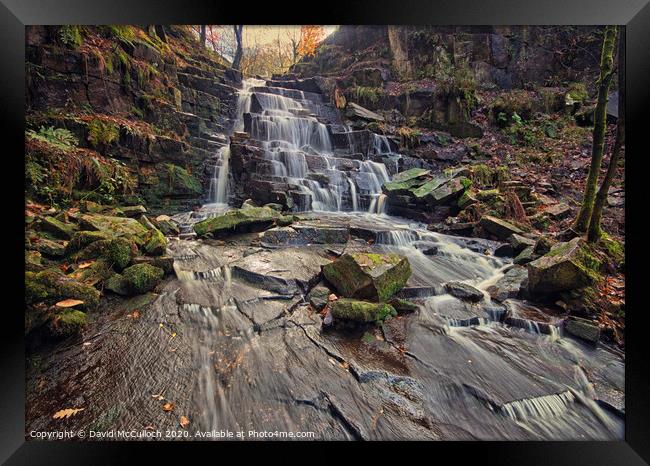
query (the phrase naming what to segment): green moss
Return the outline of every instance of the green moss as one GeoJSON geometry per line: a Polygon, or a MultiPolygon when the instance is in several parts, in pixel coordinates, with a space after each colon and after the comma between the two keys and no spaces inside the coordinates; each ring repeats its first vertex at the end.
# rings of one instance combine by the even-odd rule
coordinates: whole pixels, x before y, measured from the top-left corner
{"type": "Polygon", "coordinates": [[[118,270],[122,270],[124,268],[130,263],[132,256],[132,243],[124,238],[115,238],[117,239],[110,240],[107,246],[103,257],[118,270]]]}
{"type": "Polygon", "coordinates": [[[26,294],[26,304],[32,304],[38,302],[46,302],[51,305],[61,300],[70,298],[84,301],[84,306],[88,308],[93,308],[98,305],[100,296],[99,292],[91,286],[84,284],[64,275],[57,269],[48,269],[38,273],[26,272],[25,276],[26,294]]]}
{"type": "Polygon", "coordinates": [[[392,182],[405,182],[417,178],[421,178],[429,174],[430,170],[419,168],[414,168],[395,174],[392,178],[392,182]]]}
{"type": "Polygon", "coordinates": [[[83,38],[82,34],[84,30],[82,26],[74,25],[65,25],[60,27],[59,32],[59,40],[66,46],[72,48],[77,48],[83,44],[83,38]]]}
{"type": "Polygon", "coordinates": [[[110,235],[104,232],[98,231],[78,231],[73,234],[72,239],[68,243],[66,247],[66,254],[70,254],[80,250],[97,241],[110,239],[112,237],[110,235]]]}
{"type": "Polygon", "coordinates": [[[194,225],[194,229],[198,236],[203,236],[209,233],[220,235],[231,233],[242,232],[249,230],[266,227],[271,225],[283,215],[274,209],[267,207],[247,207],[249,208],[229,211],[222,215],[201,221],[194,225]]]}
{"type": "Polygon", "coordinates": [[[377,104],[384,93],[383,89],[379,87],[373,87],[357,86],[352,89],[353,94],[357,101],[365,105],[369,105],[373,106],[377,104]]]}
{"type": "Polygon", "coordinates": [[[149,265],[150,264],[141,263],[129,267],[122,272],[122,277],[129,291],[134,294],[141,294],[153,290],[161,281],[164,275],[164,271],[160,268],[149,265]]]}
{"type": "Polygon", "coordinates": [[[154,228],[150,230],[145,234],[144,239],[144,249],[148,255],[158,256],[162,255],[166,252],[167,240],[160,230],[154,228]]]}
{"type": "Polygon", "coordinates": [[[388,318],[397,315],[397,311],[390,305],[385,303],[374,303],[344,298],[341,298],[334,302],[331,308],[332,315],[336,318],[340,319],[366,323],[374,322],[380,324],[388,318]]]}
{"type": "Polygon", "coordinates": [[[568,89],[567,96],[570,99],[574,102],[578,102],[582,103],[589,98],[589,95],[585,84],[583,83],[576,82],[570,84],[568,89]]]}
{"type": "Polygon", "coordinates": [[[202,194],[203,190],[201,183],[185,169],[176,165],[170,164],[166,164],[169,186],[169,192],[186,192],[196,194],[202,194]]]}
{"type": "Polygon", "coordinates": [[[87,317],[85,313],[78,310],[73,310],[67,309],[55,315],[51,320],[49,324],[50,329],[53,334],[58,337],[66,337],[78,335],[87,324],[87,317]]]}

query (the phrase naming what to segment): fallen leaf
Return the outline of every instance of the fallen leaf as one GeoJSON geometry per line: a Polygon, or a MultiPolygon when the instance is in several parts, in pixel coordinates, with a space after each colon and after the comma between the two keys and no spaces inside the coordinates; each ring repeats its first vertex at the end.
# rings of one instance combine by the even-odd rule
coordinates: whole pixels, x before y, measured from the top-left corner
{"type": "Polygon", "coordinates": [[[61,301],[60,301],[55,304],[56,307],[65,308],[74,307],[81,304],[84,304],[84,301],[80,300],[72,299],[66,299],[61,301]]]}
{"type": "Polygon", "coordinates": [[[86,261],[84,262],[83,262],[78,265],[78,269],[84,269],[89,267],[96,261],[86,261]]]}
{"type": "Polygon", "coordinates": [[[160,394],[156,394],[152,395],[153,398],[160,401],[161,399],[162,401],[163,397],[162,393],[160,394]]]}
{"type": "Polygon", "coordinates": [[[141,315],[141,314],[137,309],[128,314],[127,313],[127,317],[135,319],[138,319],[141,315]]]}
{"type": "Polygon", "coordinates": [[[334,294],[330,294],[328,297],[328,301],[334,301],[338,300],[338,297],[334,294]]]}
{"type": "Polygon", "coordinates": [[[181,416],[179,422],[182,428],[186,428],[188,427],[190,423],[189,419],[185,416],[181,416]]]}
{"type": "Polygon", "coordinates": [[[67,408],[56,412],[53,416],[53,419],[61,419],[70,417],[75,415],[79,412],[84,410],[86,408],[67,408]]]}
{"type": "Polygon", "coordinates": [[[171,412],[175,407],[176,406],[172,403],[168,402],[163,405],[163,410],[166,412],[171,412]]]}

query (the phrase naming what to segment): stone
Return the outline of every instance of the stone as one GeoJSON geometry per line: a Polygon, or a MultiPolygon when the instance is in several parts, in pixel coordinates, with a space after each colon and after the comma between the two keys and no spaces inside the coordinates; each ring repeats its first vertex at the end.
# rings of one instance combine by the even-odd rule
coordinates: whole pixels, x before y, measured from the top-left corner
{"type": "Polygon", "coordinates": [[[165,254],[167,245],[167,240],[161,231],[157,229],[151,229],[145,234],[144,238],[144,249],[146,254],[154,256],[160,256],[165,254]]]}
{"type": "Polygon", "coordinates": [[[128,296],[131,294],[123,277],[119,274],[115,274],[104,282],[104,289],[108,290],[116,294],[124,296],[128,296]]]}
{"type": "Polygon", "coordinates": [[[58,338],[65,338],[79,335],[83,329],[87,324],[87,314],[81,311],[72,309],[66,309],[54,315],[48,322],[48,328],[51,335],[58,338]]]}
{"type": "Polygon", "coordinates": [[[141,215],[138,220],[143,226],[149,230],[156,228],[156,227],[146,215],[141,215]]]}
{"type": "Polygon", "coordinates": [[[331,293],[330,289],[324,286],[316,286],[309,292],[308,297],[309,302],[313,308],[319,311],[323,309],[328,303],[328,298],[331,293]]]}
{"type": "Polygon", "coordinates": [[[37,249],[40,253],[53,258],[59,258],[65,255],[66,249],[66,245],[63,243],[47,239],[48,238],[40,238],[36,246],[37,249]]]}
{"type": "Polygon", "coordinates": [[[133,255],[133,249],[135,249],[130,241],[124,238],[117,238],[109,241],[107,245],[106,250],[103,256],[116,270],[122,270],[130,263],[133,255]]]}
{"type": "Polygon", "coordinates": [[[414,168],[398,173],[392,176],[391,182],[403,182],[419,178],[423,178],[429,175],[431,172],[430,170],[421,168],[414,168]]]}
{"type": "Polygon", "coordinates": [[[388,302],[397,312],[413,312],[418,309],[418,305],[411,301],[399,298],[393,298],[388,302]]]}
{"type": "Polygon", "coordinates": [[[589,254],[583,240],[578,237],[568,242],[558,243],[551,248],[550,252],[538,259],[528,264],[529,290],[533,293],[550,293],[580,288],[594,283],[598,277],[599,261],[589,254]]]}
{"type": "Polygon", "coordinates": [[[488,287],[486,291],[490,294],[491,298],[497,301],[502,302],[508,299],[519,297],[522,288],[524,288],[528,277],[527,269],[523,266],[515,265],[504,273],[502,277],[497,280],[495,284],[488,287]]]}
{"type": "Polygon", "coordinates": [[[493,253],[495,257],[511,257],[514,255],[515,251],[512,245],[508,243],[503,243],[495,249],[493,253]]]}
{"type": "Polygon", "coordinates": [[[96,231],[78,231],[73,234],[72,239],[68,243],[66,247],[66,254],[72,253],[82,249],[97,241],[104,240],[110,240],[113,236],[104,232],[96,231]]]}
{"type": "Polygon", "coordinates": [[[174,265],[174,258],[170,256],[166,256],[161,256],[156,257],[144,256],[138,256],[133,258],[132,262],[135,264],[146,263],[164,270],[165,274],[170,274],[174,272],[173,263],[174,265]]]}
{"type": "Polygon", "coordinates": [[[99,231],[108,235],[115,236],[132,236],[136,237],[145,234],[147,231],[146,227],[136,220],[131,218],[111,216],[96,214],[82,214],[79,218],[80,225],[87,230],[95,231],[99,231]]]}
{"type": "Polygon", "coordinates": [[[341,298],[332,302],[331,309],[331,314],[335,319],[349,320],[362,323],[372,323],[370,322],[380,323],[390,317],[397,315],[397,311],[390,305],[385,303],[376,303],[351,299],[345,298],[341,298]]]}
{"type": "Polygon", "coordinates": [[[37,302],[45,302],[52,304],[65,299],[77,299],[84,302],[82,307],[91,309],[95,307],[99,304],[100,292],[91,286],[80,282],[63,274],[57,269],[48,269],[37,273],[33,272],[25,272],[25,299],[27,304],[33,304],[37,302]]]}
{"type": "Polygon", "coordinates": [[[354,120],[358,119],[368,121],[374,121],[383,122],[384,118],[380,115],[352,102],[348,102],[346,108],[345,113],[346,117],[354,120]]]}
{"type": "Polygon", "coordinates": [[[342,296],[350,298],[366,299],[376,301],[384,301],[390,298],[404,286],[411,274],[411,268],[408,258],[395,254],[354,253],[343,255],[333,262],[322,267],[323,274],[342,296]]]}
{"type": "Polygon", "coordinates": [[[135,206],[128,206],[120,207],[119,209],[123,214],[125,216],[130,218],[134,218],[139,217],[147,212],[146,208],[140,204],[135,206]]]}
{"type": "Polygon", "coordinates": [[[292,227],[278,227],[265,231],[262,237],[262,243],[269,246],[292,245],[323,244],[343,244],[347,243],[350,234],[348,228],[323,225],[295,225],[292,227]]]}
{"type": "Polygon", "coordinates": [[[459,209],[464,209],[478,202],[477,198],[468,190],[465,190],[465,191],[461,196],[459,199],[457,204],[459,209]]]}
{"type": "Polygon", "coordinates": [[[500,240],[505,240],[513,234],[523,234],[523,231],[514,225],[506,221],[490,216],[483,216],[479,222],[480,226],[485,230],[495,236],[500,240]]]}
{"type": "Polygon", "coordinates": [[[522,251],[517,255],[513,261],[514,264],[522,265],[531,262],[533,259],[533,250],[534,250],[533,246],[528,246],[522,251]]]}
{"type": "Polygon", "coordinates": [[[169,216],[163,215],[155,217],[154,222],[157,228],[166,236],[174,236],[180,234],[180,228],[169,216]]]}
{"type": "Polygon", "coordinates": [[[153,290],[161,281],[164,275],[164,271],[160,268],[144,263],[133,265],[124,270],[122,274],[122,278],[126,287],[130,294],[141,294],[153,290]]]}
{"type": "Polygon", "coordinates": [[[40,226],[43,231],[46,231],[51,233],[58,238],[66,240],[70,240],[77,229],[78,229],[76,225],[65,223],[58,220],[52,217],[45,217],[41,219],[40,226]]]}
{"type": "Polygon", "coordinates": [[[514,249],[515,254],[520,254],[525,248],[531,247],[535,245],[535,240],[526,237],[518,234],[512,234],[508,239],[508,241],[514,249]]]}
{"type": "Polygon", "coordinates": [[[541,236],[536,240],[534,247],[534,253],[540,255],[544,255],[550,252],[551,248],[554,244],[549,238],[545,236],[541,236]]]}
{"type": "Polygon", "coordinates": [[[588,320],[572,316],[565,323],[564,329],[570,334],[582,339],[596,344],[600,338],[600,329],[598,325],[588,320]]]}
{"type": "Polygon", "coordinates": [[[446,291],[451,295],[459,299],[473,302],[477,302],[483,299],[484,295],[481,291],[470,285],[460,282],[447,282],[445,286],[446,291]]]}
{"type": "Polygon", "coordinates": [[[566,217],[571,214],[572,210],[570,206],[564,203],[558,203],[545,208],[545,213],[549,215],[552,219],[556,220],[560,220],[566,217]]]}
{"type": "Polygon", "coordinates": [[[231,234],[261,231],[265,230],[272,226],[279,217],[281,217],[281,213],[273,209],[266,207],[250,207],[245,209],[240,209],[229,211],[222,215],[204,220],[195,224],[194,229],[198,236],[204,236],[209,233],[216,237],[222,237],[231,234]]]}

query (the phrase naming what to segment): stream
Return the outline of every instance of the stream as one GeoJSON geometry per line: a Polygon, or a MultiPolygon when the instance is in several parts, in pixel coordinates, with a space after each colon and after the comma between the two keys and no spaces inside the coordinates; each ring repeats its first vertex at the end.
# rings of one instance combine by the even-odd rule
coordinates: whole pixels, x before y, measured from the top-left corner
{"type": "Polygon", "coordinates": [[[624,436],[624,354],[602,344],[596,346],[562,335],[561,316],[533,303],[511,299],[499,304],[485,290],[505,274],[512,260],[490,255],[499,244],[482,239],[448,236],[427,230],[425,225],[384,214],[381,184],[391,178],[386,165],[400,158],[380,136],[369,149],[374,159],[358,160],[332,148],[328,129],[321,119],[320,96],[294,89],[267,85],[261,80],[246,80],[241,92],[236,132],[248,128],[269,162],[263,178],[291,185],[300,195],[294,209],[298,218],[291,226],[230,237],[226,241],[194,238],[192,223],[228,210],[230,151],[226,146],[219,153],[207,203],[200,211],[175,215],[183,233],[169,242],[168,254],[174,257],[175,276],[163,284],[158,294],[106,302],[81,339],[44,356],[28,393],[27,430],[48,430],[57,425],[50,415],[63,405],[86,406],[82,413],[66,421],[71,429],[179,430],[178,438],[196,438],[195,432],[245,431],[247,439],[263,439],[266,432],[311,432],[309,439],[420,440],[621,440],[624,436]],[[308,304],[307,293],[320,282],[320,267],[346,251],[394,252],[408,257],[413,273],[400,295],[417,303],[419,310],[388,320],[382,327],[325,326],[308,304]],[[446,293],[444,283],[461,280],[485,292],[479,303],[464,302],[446,293]],[[307,160],[322,158],[321,170],[314,170],[307,160]],[[191,421],[186,430],[178,427],[181,414],[191,421]],[[161,409],[164,402],[174,403],[172,413],[161,409]]]}

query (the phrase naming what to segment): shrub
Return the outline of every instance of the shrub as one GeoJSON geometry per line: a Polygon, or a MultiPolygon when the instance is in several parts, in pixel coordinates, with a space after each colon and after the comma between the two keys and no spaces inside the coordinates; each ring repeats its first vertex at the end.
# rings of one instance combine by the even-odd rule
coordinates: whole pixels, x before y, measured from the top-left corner
{"type": "Polygon", "coordinates": [[[119,126],[112,122],[95,118],[88,125],[89,134],[88,141],[95,147],[102,145],[105,146],[110,144],[119,138],[119,126]]]}

